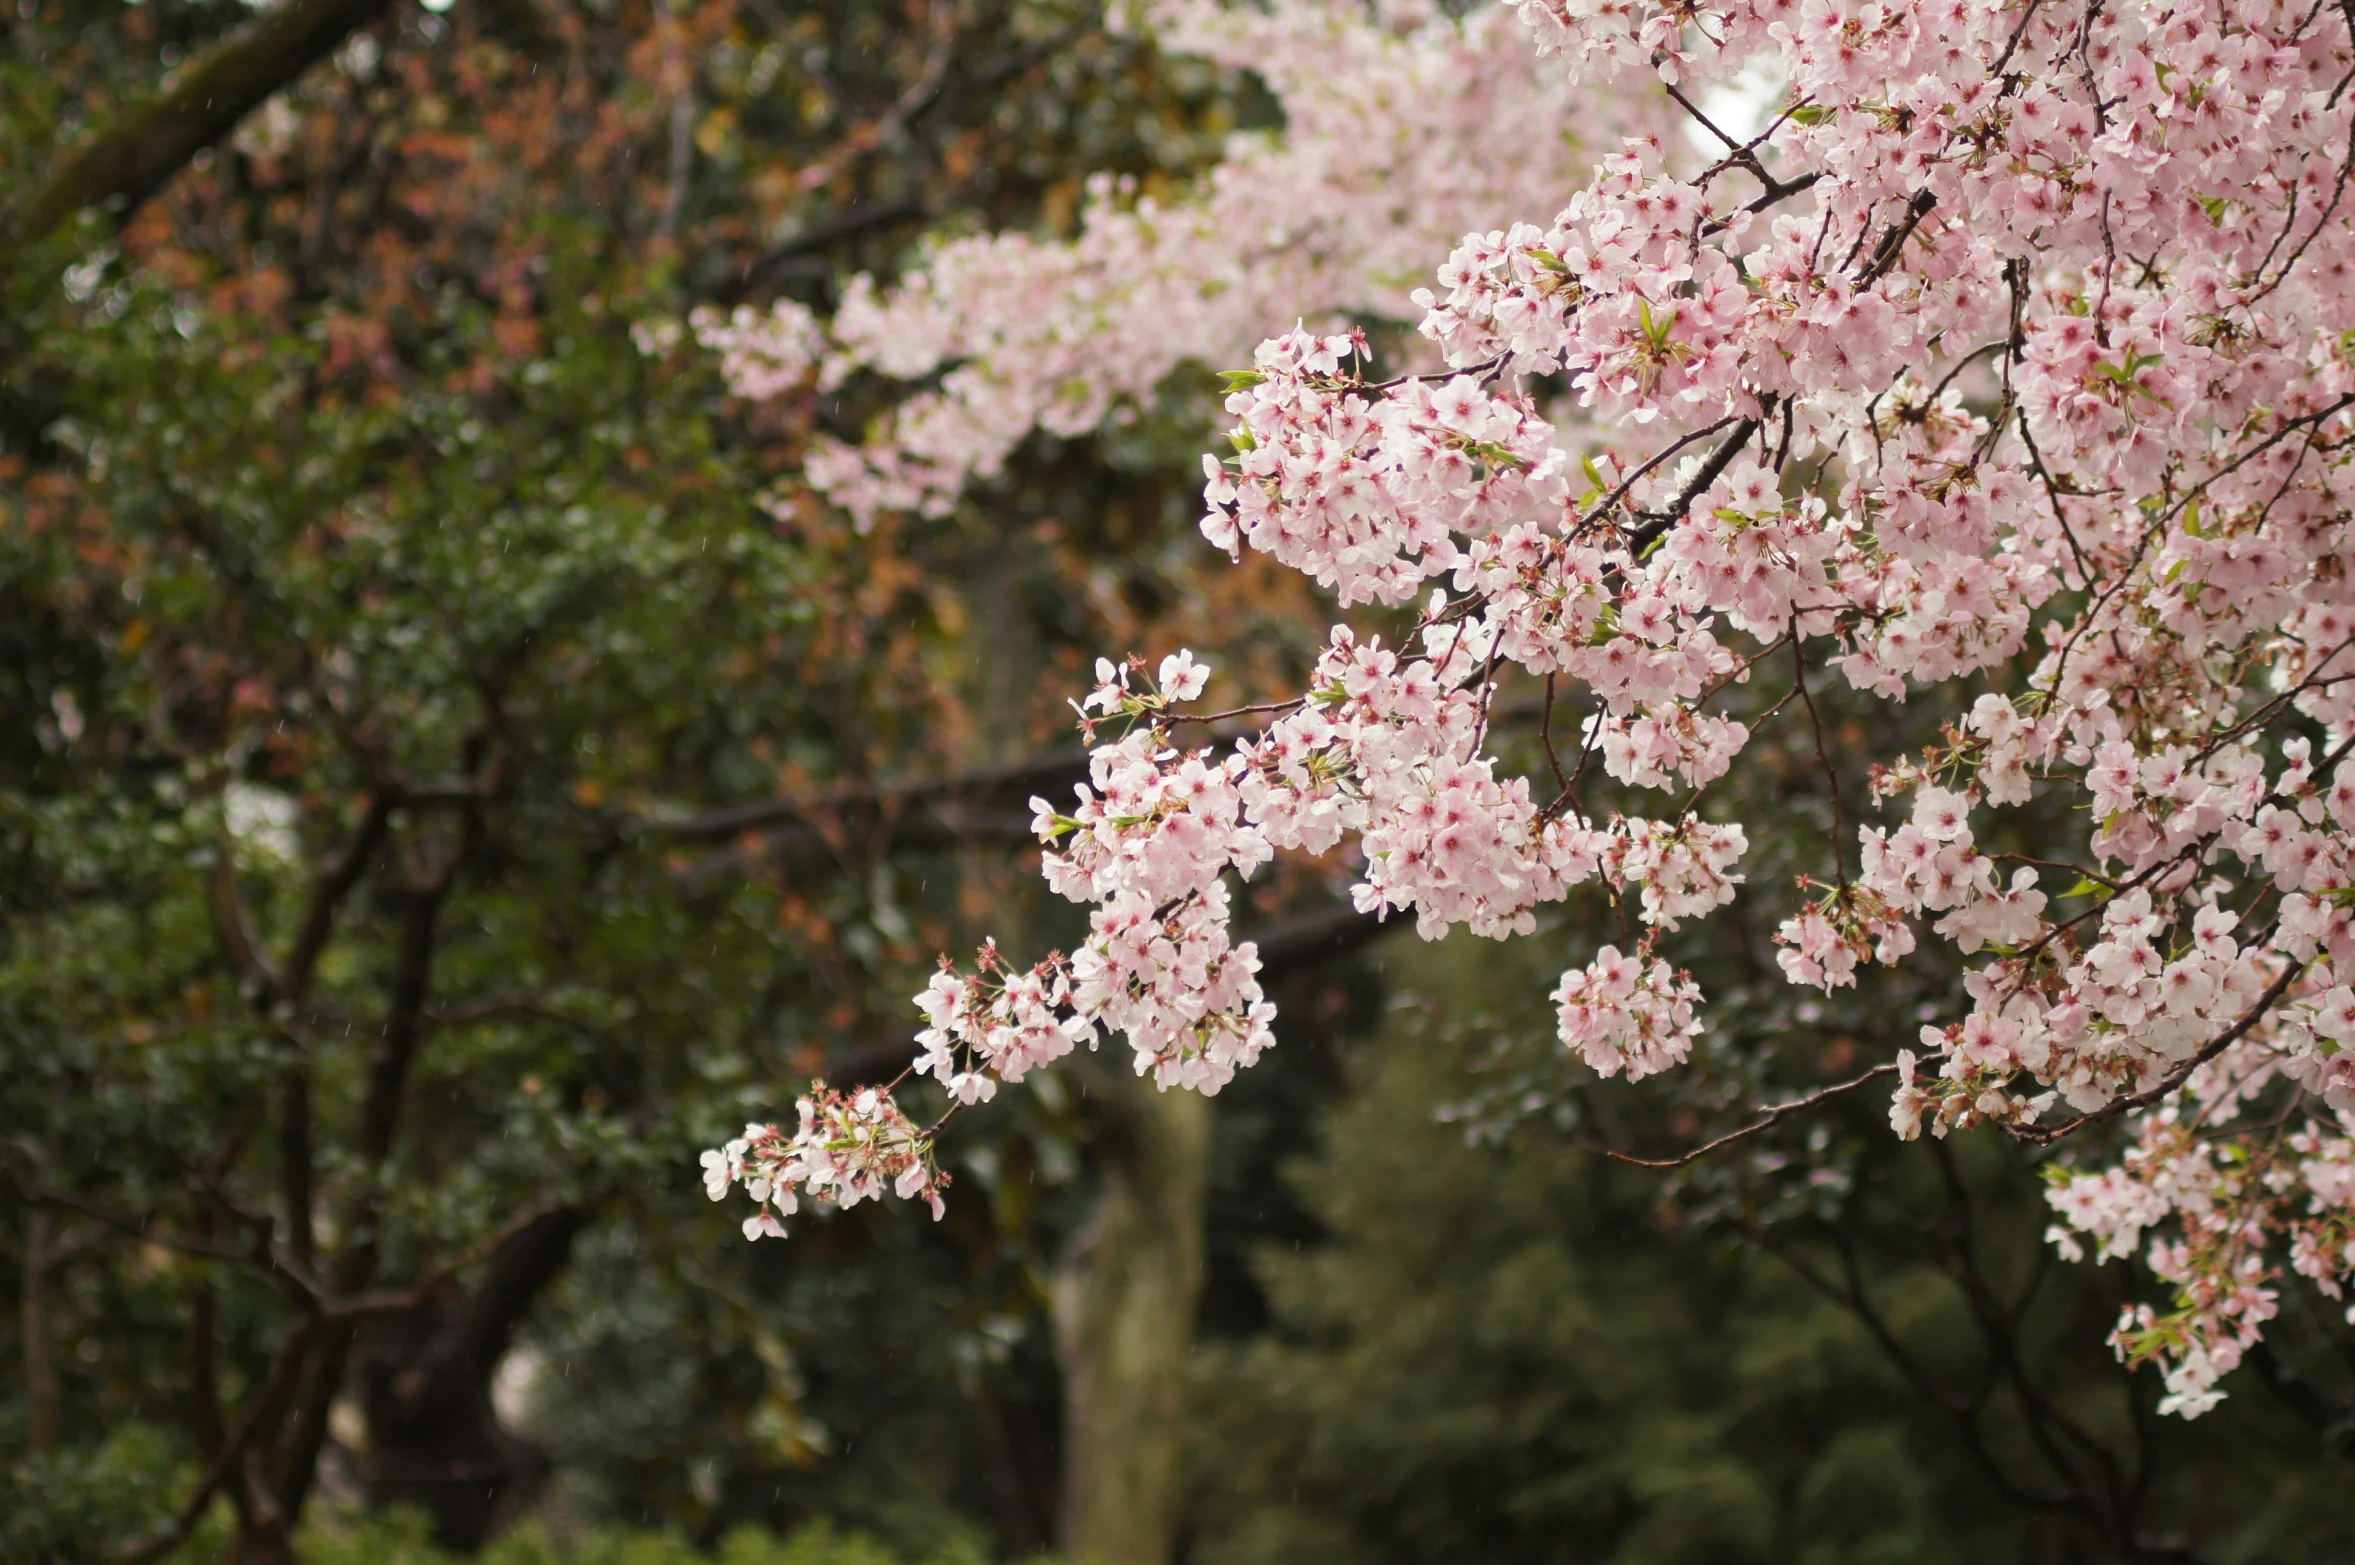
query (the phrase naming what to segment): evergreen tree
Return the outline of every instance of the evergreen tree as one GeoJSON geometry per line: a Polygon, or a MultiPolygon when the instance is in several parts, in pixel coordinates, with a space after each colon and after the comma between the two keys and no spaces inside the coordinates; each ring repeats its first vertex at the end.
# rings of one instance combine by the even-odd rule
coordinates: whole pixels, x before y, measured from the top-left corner
{"type": "MultiPolygon", "coordinates": [[[[1976,1332],[1967,1293],[1936,1239],[1957,1213],[1935,1161],[1948,1148],[1901,1148],[1865,1168],[1826,1226],[1800,1211],[1708,1211],[1701,1189],[1610,1162],[1596,1148],[1596,1103],[1559,1118],[1560,1099],[1499,1135],[1466,1085],[1503,1072],[1499,1035],[1545,1036],[1551,1019],[1489,997],[1537,992],[1536,958],[1461,945],[1384,949],[1395,1000],[1385,1026],[1352,1056],[1358,1081],[1289,1179],[1323,1234],[1263,1248],[1256,1263],[1273,1315],[1264,1335],[1210,1346],[1197,1362],[1192,1472],[1195,1565],[1276,1565],[1321,1558],[1363,1565],[1694,1565],[1698,1562],[1925,1565],[1995,1560],[2326,1560],[2355,1546],[2343,1461],[2261,1386],[2199,1423],[2156,1425],[2092,1328],[2115,1316],[2114,1277],[2042,1266],[2040,1181],[1990,1139],[1959,1147],[1983,1264],[2031,1303],[2001,1340],[1976,1332]],[[1987,1390],[1974,1427],[1941,1399],[1966,1399],[2001,1354],[2018,1354],[2028,1381],[2126,1470],[2144,1460],[2163,1500],[2117,1526],[2086,1504],[2006,1384],[1987,1390]],[[1809,1285],[1840,1274],[1832,1233],[1854,1247],[1869,1316],[1809,1285]]],[[[1621,1089],[1601,1111],[1639,1115],[1642,1092],[1621,1089]]]]}

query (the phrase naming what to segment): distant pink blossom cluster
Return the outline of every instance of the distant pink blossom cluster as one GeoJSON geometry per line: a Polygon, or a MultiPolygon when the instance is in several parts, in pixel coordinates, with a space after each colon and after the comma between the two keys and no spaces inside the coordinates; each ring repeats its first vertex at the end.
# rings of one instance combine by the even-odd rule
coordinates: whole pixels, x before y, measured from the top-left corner
{"type": "Polygon", "coordinates": [[[1365,279],[1392,207],[1483,213],[1415,302],[1440,370],[1375,383],[1360,338],[1299,327],[1263,343],[1227,395],[1234,455],[1208,461],[1203,532],[1219,548],[1262,550],[1353,604],[1419,605],[1399,646],[1338,626],[1308,688],[1239,742],[1187,743],[1199,664],[1102,668],[1088,711],[1096,770],[1074,813],[1038,806],[1050,885],[1092,908],[1084,948],[1015,979],[994,957],[932,986],[922,1066],[963,1102],[1107,1028],[1160,1080],[1214,1091],[1270,1041],[1251,946],[1229,941],[1227,883],[1282,851],[1356,850],[1359,908],[1504,938],[1579,883],[1600,883],[1641,930],[1566,974],[1556,995],[1564,1044],[1599,1072],[1647,1075],[1682,1061],[1705,1012],[1652,939],[1734,896],[1745,833],[1706,812],[1707,791],[1770,721],[1823,754],[1817,703],[1835,678],[1866,697],[1941,701],[1954,718],[1936,745],[1878,758],[1868,799],[1901,819],[1849,817],[1778,933],[1787,977],[1828,991],[1938,940],[1967,974],[1964,1012],[1905,1041],[1890,1120],[1900,1136],[1988,1123],[2039,1144],[2122,1118],[2136,1139],[2116,1167],[2062,1172],[2055,1242],[2144,1257],[2176,1299],[2121,1322],[2120,1352],[2162,1363],[2171,1411],[2202,1412],[2295,1273],[2334,1296],[2351,1270],[2355,1191],[2355,476],[2355,46],[2345,8],[2251,0],[2053,6],[2045,0],[1518,0],[1551,79],[1506,69],[1489,19],[1350,33],[1338,10],[1301,0],[1260,13],[1183,12],[1191,38],[1256,39],[1295,119],[1290,139],[1238,154],[1185,211],[1102,206],[1076,246],[1006,238],[946,247],[900,292],[855,294],[820,375],[959,366],[864,445],[813,458],[812,476],[851,509],[936,509],[1032,428],[1085,429],[1186,358],[1226,351],[1240,322],[1303,317],[1352,302],[1286,260],[1311,222],[1365,279]],[[1533,676],[1579,720],[1539,777],[1508,775],[1488,747],[1506,676],[1533,676]],[[1718,139],[1709,156],[1638,134],[1566,177],[1560,138],[1608,116],[1645,128],[1675,113],[1718,139]],[[1430,150],[1394,190],[1308,195],[1313,172],[1400,155],[1385,126],[1430,150]],[[1762,67],[1785,85],[1762,130],[1716,123],[1705,89],[1762,67]],[[1589,814],[1578,786],[1595,758],[1614,779],[1664,795],[1642,818],[1589,814]],[[1788,693],[1743,723],[1721,709],[1731,688],[1766,678],[1788,693]],[[1527,388],[1538,374],[1570,387],[1576,426],[1554,422],[1527,388]]]}
{"type": "Polygon", "coordinates": [[[940,241],[915,270],[887,286],[860,275],[829,322],[795,303],[700,314],[693,326],[741,394],[765,399],[799,383],[830,393],[858,373],[938,383],[901,401],[862,442],[819,441],[802,476],[864,524],[886,509],[944,514],[967,483],[992,476],[1034,430],[1073,436],[1134,413],[1182,363],[1222,365],[1245,358],[1272,321],[1351,314],[1399,316],[1405,287],[1469,224],[1555,199],[1609,125],[1669,123],[1658,107],[1599,102],[1535,60],[1508,12],[1485,7],[1459,22],[1412,0],[1289,0],[1264,8],[1194,0],[1149,0],[1129,19],[1166,49],[1253,73],[1282,107],[1282,134],[1237,133],[1224,159],[1180,198],[1159,200],[1107,175],[1091,181],[1073,240],[1001,232],[940,241]]]}

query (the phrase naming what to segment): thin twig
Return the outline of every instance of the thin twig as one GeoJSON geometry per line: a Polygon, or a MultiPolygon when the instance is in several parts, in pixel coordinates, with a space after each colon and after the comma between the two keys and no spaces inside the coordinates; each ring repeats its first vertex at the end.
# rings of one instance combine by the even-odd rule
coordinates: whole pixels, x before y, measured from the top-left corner
{"type": "Polygon", "coordinates": [[[1821,1089],[1805,1097],[1769,1107],[1758,1120],[1681,1155],[1665,1159],[1646,1159],[1606,1148],[1605,1155],[1617,1162],[1653,1169],[1672,1169],[1684,1166],[1772,1127],[1782,1119],[1808,1110],[1897,1071],[1897,1065],[1892,1062],[1879,1065],[1850,1080],[1821,1089]]]}
{"type": "Polygon", "coordinates": [[[1822,763],[1829,787],[1833,819],[1833,839],[1836,878],[1842,892],[1847,890],[1843,841],[1846,834],[1846,816],[1835,766],[1828,755],[1822,721],[1807,684],[1807,674],[1798,626],[1797,614],[1792,619],[1791,640],[1795,662],[1795,685],[1807,708],[1813,729],[1818,760],[1822,763]]]}

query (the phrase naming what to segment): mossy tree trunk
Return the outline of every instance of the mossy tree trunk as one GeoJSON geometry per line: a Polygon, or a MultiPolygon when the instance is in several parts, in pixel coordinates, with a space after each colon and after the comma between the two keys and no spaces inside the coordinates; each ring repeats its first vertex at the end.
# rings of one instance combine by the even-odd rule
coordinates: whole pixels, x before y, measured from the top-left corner
{"type": "Polygon", "coordinates": [[[1101,1193],[1095,1214],[1068,1250],[1057,1281],[1055,1308],[1058,1346],[1065,1376],[1061,1535],[1065,1555],[1088,1565],[1167,1565],[1178,1521],[1184,1384],[1202,1279],[1205,1202],[1212,1117],[1210,1102],[1192,1091],[1157,1092],[1149,1082],[1091,1061],[1083,1076],[1090,1106],[1100,1120],[1101,1193]]]}

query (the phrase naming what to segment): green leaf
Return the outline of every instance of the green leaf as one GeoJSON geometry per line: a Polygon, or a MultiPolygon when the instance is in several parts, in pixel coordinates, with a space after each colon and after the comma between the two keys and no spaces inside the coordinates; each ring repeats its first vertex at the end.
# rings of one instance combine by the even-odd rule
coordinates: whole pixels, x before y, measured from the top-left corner
{"type": "Polygon", "coordinates": [[[1672,308],[1666,309],[1656,318],[1649,301],[1639,297],[1639,309],[1642,330],[1653,351],[1665,351],[1676,319],[1676,311],[1672,308]]]}

